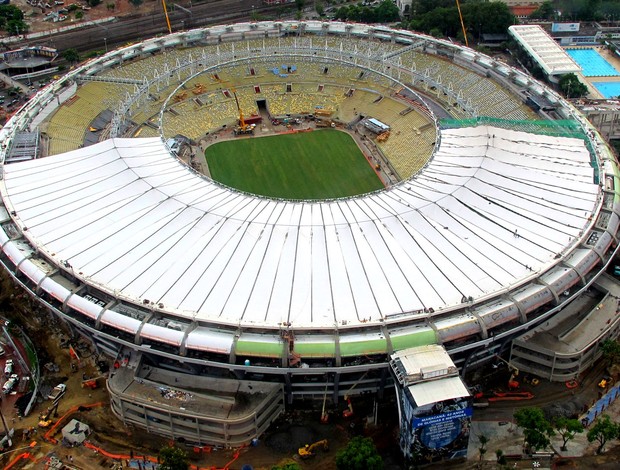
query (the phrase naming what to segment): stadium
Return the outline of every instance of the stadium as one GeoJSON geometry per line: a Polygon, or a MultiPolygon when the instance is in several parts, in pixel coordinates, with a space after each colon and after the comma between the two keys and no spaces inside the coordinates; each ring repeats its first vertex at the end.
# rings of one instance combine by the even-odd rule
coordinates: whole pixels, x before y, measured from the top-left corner
{"type": "MultiPolygon", "coordinates": [[[[597,306],[613,299],[600,283],[616,252],[619,221],[618,167],[613,154],[588,121],[568,102],[525,73],[468,48],[444,40],[383,26],[313,21],[265,21],[189,30],[132,44],[86,62],[38,92],[0,131],[2,158],[0,260],[11,276],[76,333],[116,361],[117,369],[108,383],[113,412],[125,423],[198,444],[241,445],[262,434],[287,405],[303,399],[328,397],[336,404],[343,396],[370,392],[382,395],[394,382],[388,367],[392,353],[416,346],[442,344],[462,372],[510,349],[513,340],[552,322],[586,294],[597,306]],[[345,196],[328,193],[305,197],[266,193],[211,178],[202,155],[231,133],[244,117],[262,117],[252,137],[237,137],[238,144],[272,138],[259,135],[277,121],[294,120],[274,133],[288,136],[319,135],[330,160],[328,133],[347,133],[357,142],[367,169],[381,181],[380,186],[358,186],[345,196]],[[543,98],[554,109],[537,112],[527,106],[528,97],[543,98]],[[303,131],[318,119],[329,119],[336,129],[303,131]],[[372,135],[373,127],[390,134],[382,141],[372,135]],[[361,119],[374,120],[363,129],[361,119]]],[[[619,334],[615,304],[612,312],[600,313],[601,329],[582,348],[558,360],[548,374],[524,354],[520,367],[557,381],[575,378],[594,360],[600,340],[619,334]]],[[[346,166],[340,180],[352,179],[346,166]]],[[[232,150],[244,156],[254,151],[232,150]]]]}

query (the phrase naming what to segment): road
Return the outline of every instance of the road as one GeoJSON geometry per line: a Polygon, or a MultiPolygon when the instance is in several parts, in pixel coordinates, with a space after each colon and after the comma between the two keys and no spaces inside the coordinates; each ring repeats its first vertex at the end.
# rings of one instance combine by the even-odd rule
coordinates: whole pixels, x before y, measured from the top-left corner
{"type": "MultiPolygon", "coordinates": [[[[120,17],[117,21],[49,35],[22,43],[19,46],[27,46],[41,45],[55,47],[62,51],[69,48],[73,48],[81,52],[92,50],[112,49],[129,41],[135,42],[168,32],[163,12],[148,12],[141,16],[120,17]]],[[[195,4],[185,10],[178,8],[169,13],[172,31],[178,31],[213,24],[222,24],[249,18],[253,11],[265,12],[275,10],[256,6],[257,0],[210,0],[205,3],[195,4]]]]}

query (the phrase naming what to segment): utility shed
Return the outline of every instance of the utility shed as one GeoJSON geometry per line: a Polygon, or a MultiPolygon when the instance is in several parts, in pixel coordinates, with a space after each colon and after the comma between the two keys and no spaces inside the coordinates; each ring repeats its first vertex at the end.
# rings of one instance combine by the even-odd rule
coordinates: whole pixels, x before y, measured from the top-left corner
{"type": "Polygon", "coordinates": [[[91,431],[89,426],[73,418],[62,430],[63,442],[71,446],[78,445],[82,444],[85,439],[87,438],[91,431]]]}

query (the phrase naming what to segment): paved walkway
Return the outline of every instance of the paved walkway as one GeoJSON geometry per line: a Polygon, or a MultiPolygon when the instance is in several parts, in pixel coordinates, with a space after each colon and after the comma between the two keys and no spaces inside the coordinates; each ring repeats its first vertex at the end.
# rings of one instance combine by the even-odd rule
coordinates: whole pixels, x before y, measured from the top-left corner
{"type": "MultiPolygon", "coordinates": [[[[489,438],[488,449],[484,457],[485,461],[496,461],[496,450],[501,449],[506,456],[522,456],[523,435],[522,430],[512,422],[482,421],[473,421],[472,424],[470,441],[468,449],[468,460],[474,461],[479,459],[479,436],[483,435],[489,438]]],[[[580,457],[584,455],[594,455],[597,447],[597,442],[589,443],[586,438],[587,430],[583,433],[577,434],[575,438],[567,443],[567,451],[561,451],[562,440],[558,435],[551,439],[551,450],[561,457],[580,457]]],[[[620,419],[620,400],[616,400],[604,409],[601,414],[608,414],[617,423],[620,419]]],[[[540,469],[547,468],[544,459],[536,459],[528,458],[518,462],[517,468],[532,468],[533,462],[537,461],[541,464],[540,469]]],[[[603,401],[608,402],[617,392],[612,392],[603,397],[603,401]]],[[[607,444],[606,451],[619,444],[617,440],[607,444]]],[[[600,400],[592,409],[601,409],[600,400]]]]}
{"type": "Polygon", "coordinates": [[[20,88],[25,94],[31,93],[30,92],[29,88],[25,85],[15,80],[14,80],[9,76],[4,73],[0,72],[0,79],[10,87],[16,87],[20,88]]]}

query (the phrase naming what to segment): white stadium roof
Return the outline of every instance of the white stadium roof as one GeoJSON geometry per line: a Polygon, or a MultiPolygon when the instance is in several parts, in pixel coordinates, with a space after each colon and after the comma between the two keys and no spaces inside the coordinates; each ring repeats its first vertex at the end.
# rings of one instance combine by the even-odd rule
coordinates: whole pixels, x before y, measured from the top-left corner
{"type": "Polygon", "coordinates": [[[547,75],[560,75],[568,73],[578,73],[582,69],[551,36],[539,25],[514,25],[509,27],[509,32],[515,39],[536,61],[543,69],[547,75]]]}
{"type": "Polygon", "coordinates": [[[478,299],[519,283],[559,261],[557,255],[576,243],[596,205],[599,189],[594,182],[589,152],[581,139],[544,136],[485,126],[441,131],[440,147],[420,175],[387,190],[352,198],[328,201],[298,202],[257,197],[226,188],[199,175],[170,155],[160,138],[114,139],[56,156],[4,166],[3,200],[31,243],[56,262],[71,267],[75,276],[116,296],[142,303],[163,304],[163,308],[177,316],[240,325],[276,325],[288,321],[295,326],[331,327],[337,323],[358,324],[431,308],[435,310],[461,303],[464,297],[478,299]]]}

